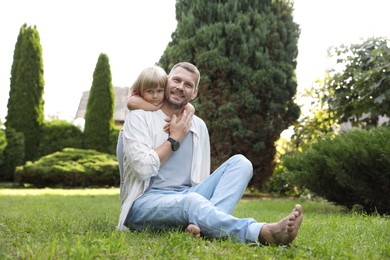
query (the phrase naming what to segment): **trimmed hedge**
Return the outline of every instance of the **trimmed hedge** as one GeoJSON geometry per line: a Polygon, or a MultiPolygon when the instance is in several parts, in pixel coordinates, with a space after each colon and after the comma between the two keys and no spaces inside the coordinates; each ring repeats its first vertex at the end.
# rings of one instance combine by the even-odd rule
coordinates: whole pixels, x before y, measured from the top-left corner
{"type": "Polygon", "coordinates": [[[119,186],[119,171],[116,158],[114,155],[107,154],[98,152],[94,150],[86,150],[71,148],[66,148],[61,151],[45,156],[34,162],[28,162],[23,166],[17,167],[15,174],[15,180],[21,184],[28,183],[40,188],[45,187],[85,187],[119,186]]]}
{"type": "Polygon", "coordinates": [[[18,132],[14,129],[9,126],[5,131],[7,144],[3,152],[2,159],[3,161],[0,165],[0,181],[13,181],[13,178],[16,166],[23,165],[25,156],[25,142],[24,133],[18,132]]]}
{"type": "Polygon", "coordinates": [[[347,207],[350,209],[357,205],[361,205],[366,212],[390,213],[390,127],[380,127],[369,131],[361,130],[356,130],[331,138],[327,138],[312,145],[312,146],[294,154],[283,157],[283,164],[286,168],[290,181],[299,187],[303,188],[307,188],[318,195],[330,201],[347,207]]]}
{"type": "Polygon", "coordinates": [[[41,139],[38,148],[38,158],[55,152],[60,151],[64,148],[83,148],[82,145],[83,135],[80,129],[72,124],[64,120],[54,120],[49,122],[45,122],[42,129],[41,139]]]}

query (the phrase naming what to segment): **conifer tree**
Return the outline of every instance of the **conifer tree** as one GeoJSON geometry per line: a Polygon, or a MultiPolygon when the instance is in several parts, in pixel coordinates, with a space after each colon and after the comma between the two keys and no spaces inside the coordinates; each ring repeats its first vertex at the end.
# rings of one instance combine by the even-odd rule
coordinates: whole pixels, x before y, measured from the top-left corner
{"type": "Polygon", "coordinates": [[[201,79],[198,98],[195,102],[197,113],[205,120],[209,130],[211,142],[212,170],[234,154],[242,153],[252,162],[254,169],[253,186],[260,187],[272,175],[274,167],[275,141],[279,139],[281,132],[296,121],[301,111],[293,100],[297,86],[295,74],[299,28],[292,18],[293,5],[290,1],[276,0],[264,0],[260,1],[242,0],[209,1],[205,0],[177,0],[176,5],[177,28],[158,64],[168,70],[178,61],[189,61],[196,65],[201,73],[201,79]]]}
{"type": "Polygon", "coordinates": [[[102,53],[99,57],[93,74],[93,81],[88,100],[86,113],[85,116],[84,141],[84,147],[88,149],[93,149],[102,152],[109,153],[110,141],[110,133],[114,125],[114,117],[113,119],[115,101],[114,92],[112,84],[112,79],[108,55],[102,53]]]}
{"type": "Polygon", "coordinates": [[[25,140],[25,160],[34,160],[36,155],[38,145],[39,145],[41,129],[43,124],[44,116],[44,102],[43,98],[44,86],[44,74],[42,54],[42,48],[40,42],[40,37],[36,26],[32,27],[24,24],[20,30],[14,52],[14,58],[11,70],[11,74],[9,98],[7,106],[8,110],[5,124],[7,128],[11,128],[20,133],[23,133],[25,140]]]}

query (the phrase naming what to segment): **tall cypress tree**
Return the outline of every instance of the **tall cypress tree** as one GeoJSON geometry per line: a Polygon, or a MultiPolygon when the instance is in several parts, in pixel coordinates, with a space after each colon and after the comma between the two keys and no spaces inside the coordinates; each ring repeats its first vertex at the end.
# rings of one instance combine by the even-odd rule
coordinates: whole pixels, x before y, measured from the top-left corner
{"type": "Polygon", "coordinates": [[[40,42],[40,37],[38,32],[36,26],[32,27],[24,24],[20,30],[14,52],[14,58],[11,70],[11,74],[9,98],[7,106],[8,110],[5,124],[7,128],[12,128],[16,131],[24,134],[25,142],[25,160],[31,160],[35,159],[37,148],[39,144],[41,130],[44,118],[44,102],[43,98],[44,86],[44,74],[42,54],[42,48],[40,42]]]}
{"type": "Polygon", "coordinates": [[[159,62],[165,69],[170,69],[175,62],[188,61],[194,63],[199,69],[202,75],[200,84],[199,97],[195,102],[198,114],[205,120],[210,132],[212,159],[212,167],[215,168],[233,154],[241,153],[251,160],[254,167],[254,177],[251,183],[258,188],[272,175],[274,167],[275,141],[280,137],[280,133],[297,120],[300,113],[299,107],[293,101],[297,86],[295,74],[299,28],[292,18],[293,7],[291,1],[275,0],[240,0],[209,1],[205,0],[177,0],[176,11],[177,27],[169,44],[159,62]]]}
{"type": "Polygon", "coordinates": [[[114,124],[114,112],[115,98],[112,83],[112,79],[108,55],[104,54],[100,54],[93,75],[93,81],[88,100],[86,113],[85,116],[84,141],[84,147],[88,149],[93,149],[102,152],[109,152],[110,142],[110,133],[114,124]]]}

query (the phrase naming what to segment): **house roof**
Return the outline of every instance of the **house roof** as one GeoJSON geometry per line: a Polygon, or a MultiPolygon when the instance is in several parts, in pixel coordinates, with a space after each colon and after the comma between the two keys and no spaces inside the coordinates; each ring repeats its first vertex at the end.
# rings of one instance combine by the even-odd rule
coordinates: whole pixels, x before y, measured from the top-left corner
{"type": "MultiPolygon", "coordinates": [[[[123,122],[125,118],[127,108],[126,105],[126,98],[129,92],[129,87],[114,87],[115,101],[114,121],[121,121],[123,122]]],[[[84,118],[85,116],[90,91],[87,91],[83,92],[75,118],[84,118]]]]}

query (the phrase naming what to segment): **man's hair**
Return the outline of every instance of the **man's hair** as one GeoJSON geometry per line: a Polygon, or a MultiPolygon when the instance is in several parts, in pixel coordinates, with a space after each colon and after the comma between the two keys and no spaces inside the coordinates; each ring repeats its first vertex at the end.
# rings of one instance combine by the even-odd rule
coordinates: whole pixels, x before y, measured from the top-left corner
{"type": "Polygon", "coordinates": [[[197,75],[197,79],[195,88],[197,88],[199,84],[200,80],[200,73],[197,67],[191,63],[187,62],[180,62],[176,64],[175,64],[170,71],[169,75],[171,75],[171,74],[176,68],[181,67],[192,73],[196,74],[197,75]]]}
{"type": "Polygon", "coordinates": [[[144,69],[137,78],[133,84],[130,90],[132,92],[134,92],[141,96],[144,90],[152,88],[153,89],[160,87],[164,88],[165,89],[167,82],[167,75],[166,73],[161,67],[157,66],[152,66],[144,69]]]}

